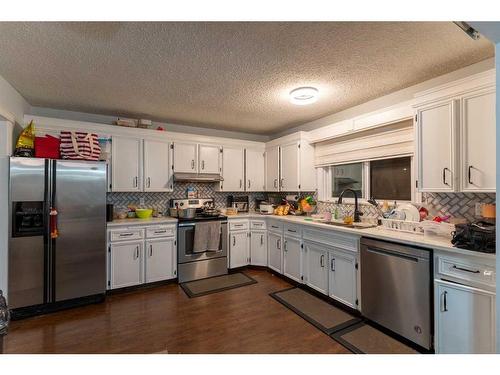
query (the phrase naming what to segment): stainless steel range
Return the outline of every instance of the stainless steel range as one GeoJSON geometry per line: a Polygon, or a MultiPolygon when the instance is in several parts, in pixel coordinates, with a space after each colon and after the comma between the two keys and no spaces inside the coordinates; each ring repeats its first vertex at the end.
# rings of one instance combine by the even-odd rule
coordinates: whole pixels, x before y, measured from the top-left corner
{"type": "Polygon", "coordinates": [[[196,208],[196,214],[194,218],[183,218],[179,217],[178,230],[178,279],[179,283],[221,275],[228,273],[227,260],[228,236],[227,221],[227,217],[222,215],[213,215],[213,210],[208,217],[204,208],[209,207],[213,207],[214,203],[213,199],[209,198],[205,199],[175,199],[171,200],[171,207],[178,207],[179,210],[190,208],[196,208]],[[208,251],[198,252],[194,251],[195,234],[197,225],[207,221],[220,221],[220,231],[218,245],[218,249],[214,251],[208,251]]]}

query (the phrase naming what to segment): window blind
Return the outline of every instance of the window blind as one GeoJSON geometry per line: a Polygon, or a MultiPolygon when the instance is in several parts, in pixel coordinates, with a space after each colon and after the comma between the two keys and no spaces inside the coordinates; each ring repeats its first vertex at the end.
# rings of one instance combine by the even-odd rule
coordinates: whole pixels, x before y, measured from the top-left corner
{"type": "Polygon", "coordinates": [[[354,162],[358,162],[402,156],[409,156],[414,154],[414,141],[413,120],[404,120],[390,125],[345,136],[315,144],[315,158],[314,162],[316,167],[354,162]]]}

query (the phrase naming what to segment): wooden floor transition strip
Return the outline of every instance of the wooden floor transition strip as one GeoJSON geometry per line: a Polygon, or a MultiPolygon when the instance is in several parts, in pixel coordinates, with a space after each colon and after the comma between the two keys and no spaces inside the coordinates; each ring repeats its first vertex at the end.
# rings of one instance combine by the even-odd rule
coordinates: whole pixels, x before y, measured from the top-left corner
{"type": "Polygon", "coordinates": [[[360,322],[360,319],[336,307],[324,300],[315,296],[300,288],[295,287],[276,292],[270,294],[270,296],[328,335],[360,322]]]}
{"type": "Polygon", "coordinates": [[[257,283],[256,280],[240,272],[235,273],[198,280],[196,280],[180,284],[185,293],[191,298],[193,298],[223,291],[257,283]]]}

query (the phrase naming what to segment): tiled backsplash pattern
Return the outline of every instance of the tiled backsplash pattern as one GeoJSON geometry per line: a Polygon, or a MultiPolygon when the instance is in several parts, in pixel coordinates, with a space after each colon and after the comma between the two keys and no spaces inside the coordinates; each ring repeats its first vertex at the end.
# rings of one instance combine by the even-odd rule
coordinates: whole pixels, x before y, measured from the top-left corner
{"type": "MultiPolygon", "coordinates": [[[[455,218],[464,218],[470,221],[478,220],[475,214],[475,207],[476,203],[495,203],[496,193],[422,193],[422,204],[428,209],[431,216],[442,215],[450,215],[455,218]]],[[[378,212],[376,208],[369,204],[364,203],[360,205],[360,209],[363,213],[365,217],[374,217],[378,216],[378,212]]],[[[332,202],[319,202],[318,207],[318,212],[320,213],[328,211],[333,212],[338,205],[332,202]]],[[[346,204],[352,207],[353,204],[346,204]]]]}
{"type": "MultiPolygon", "coordinates": [[[[215,205],[218,209],[227,207],[227,199],[228,195],[239,196],[249,195],[249,205],[251,210],[255,208],[255,199],[267,199],[267,194],[259,192],[255,193],[235,192],[220,192],[216,191],[216,183],[174,183],[174,192],[127,192],[121,193],[115,192],[107,194],[107,202],[114,204],[115,210],[124,209],[130,204],[138,204],[143,197],[145,206],[154,208],[161,212],[165,212],[170,203],[170,199],[179,199],[186,198],[186,191],[188,187],[192,187],[196,189],[200,198],[214,198],[215,205]]],[[[279,196],[284,197],[289,194],[300,194],[298,193],[273,193],[274,196],[279,196]]],[[[306,193],[299,193],[302,195],[308,194],[306,193]]]]}
{"type": "Polygon", "coordinates": [[[495,193],[423,193],[422,198],[422,202],[429,210],[431,215],[450,215],[453,217],[464,218],[470,221],[478,220],[475,214],[475,203],[486,203],[488,204],[495,203],[496,195],[495,193]]]}

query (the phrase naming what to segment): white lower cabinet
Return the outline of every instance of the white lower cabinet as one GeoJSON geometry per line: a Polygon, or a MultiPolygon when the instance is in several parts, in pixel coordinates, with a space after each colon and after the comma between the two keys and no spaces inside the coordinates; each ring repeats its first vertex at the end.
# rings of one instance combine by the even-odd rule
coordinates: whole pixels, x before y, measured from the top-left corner
{"type": "Polygon", "coordinates": [[[230,232],[229,238],[230,242],[230,253],[229,268],[233,268],[242,267],[248,265],[250,256],[249,247],[249,231],[237,231],[235,232],[230,232]]]}
{"type": "Polygon", "coordinates": [[[495,294],[484,290],[441,280],[435,280],[435,345],[436,353],[495,353],[495,294]]]}
{"type": "Polygon", "coordinates": [[[322,245],[309,241],[304,241],[304,282],[312,288],[324,294],[328,295],[328,252],[326,247],[322,245]]]}
{"type": "Polygon", "coordinates": [[[177,258],[176,225],[161,224],[142,227],[121,227],[108,229],[108,289],[115,289],[177,278],[177,258]],[[131,237],[136,239],[130,241],[131,237]]]}
{"type": "Polygon", "coordinates": [[[282,273],[282,245],[283,239],[282,235],[272,232],[268,232],[268,267],[273,270],[277,272],[282,273]]]}
{"type": "Polygon", "coordinates": [[[109,248],[110,252],[110,281],[109,285],[111,289],[121,288],[141,284],[143,280],[142,264],[143,254],[143,241],[130,242],[112,243],[109,248]]]}
{"type": "Polygon", "coordinates": [[[344,304],[353,308],[357,308],[357,257],[355,253],[334,249],[329,252],[329,296],[334,299],[338,300],[344,304]]]}
{"type": "Polygon", "coordinates": [[[267,239],[267,235],[265,231],[250,231],[250,264],[258,266],[268,266],[268,256],[267,239]]]}
{"type": "Polygon", "coordinates": [[[293,280],[299,282],[301,282],[302,269],[301,265],[302,253],[302,244],[300,239],[288,236],[284,236],[283,247],[283,274],[293,280]]]}
{"type": "Polygon", "coordinates": [[[146,241],[145,254],[145,282],[147,283],[175,278],[177,273],[176,268],[177,263],[176,258],[176,253],[175,240],[172,238],[153,240],[146,241]]]}

